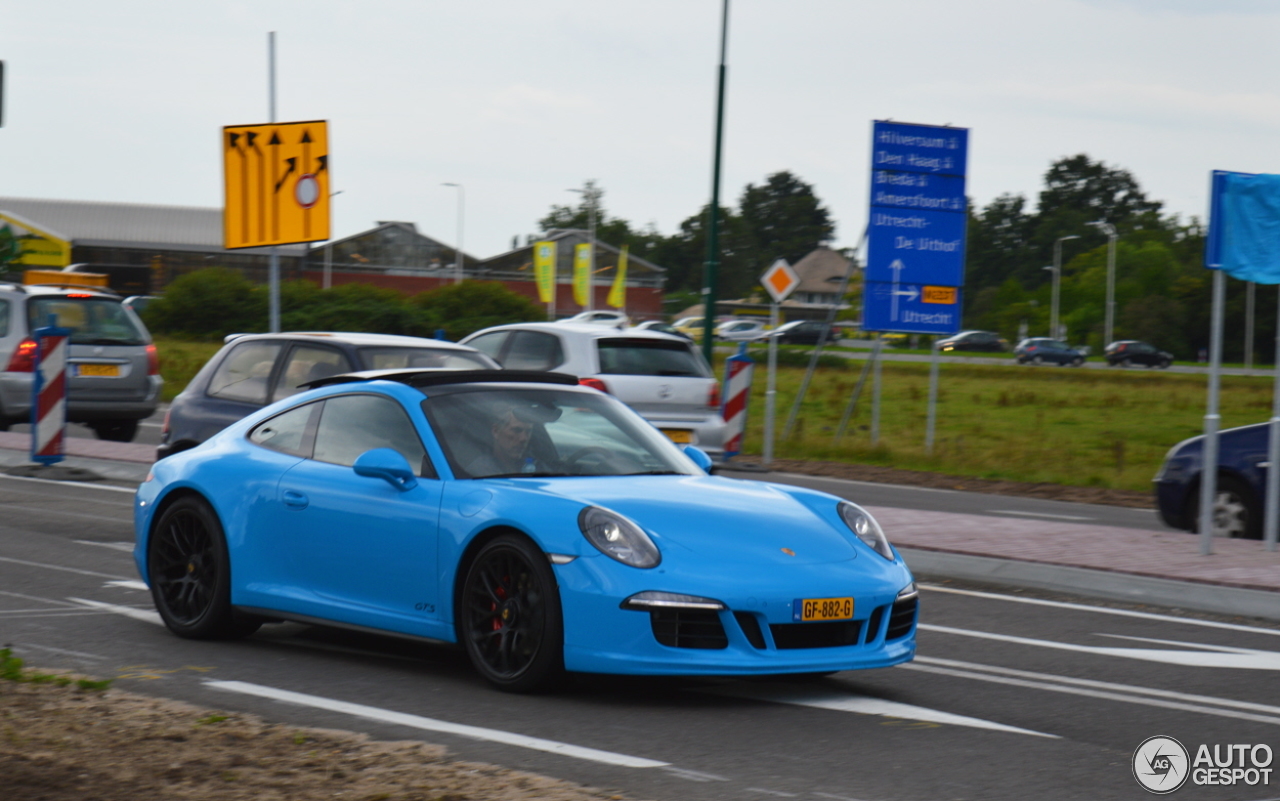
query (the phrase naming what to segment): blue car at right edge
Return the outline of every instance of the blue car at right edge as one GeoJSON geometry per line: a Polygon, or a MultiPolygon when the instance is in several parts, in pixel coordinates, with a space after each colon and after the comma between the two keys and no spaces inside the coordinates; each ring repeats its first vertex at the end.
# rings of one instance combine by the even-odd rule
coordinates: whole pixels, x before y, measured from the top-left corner
{"type": "MultiPolygon", "coordinates": [[[[1261,423],[1219,431],[1218,477],[1214,513],[1214,535],[1233,538],[1262,539],[1262,532],[1269,435],[1269,423],[1261,423]]],[[[1182,441],[1171,449],[1154,480],[1159,513],[1164,524],[1195,533],[1198,528],[1201,478],[1203,471],[1203,435],[1182,441]]]]}

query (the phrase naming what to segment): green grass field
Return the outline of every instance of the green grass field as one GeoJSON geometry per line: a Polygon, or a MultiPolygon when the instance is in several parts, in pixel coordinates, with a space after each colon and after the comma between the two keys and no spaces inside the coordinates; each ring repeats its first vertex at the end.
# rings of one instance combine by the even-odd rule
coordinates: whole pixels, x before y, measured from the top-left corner
{"type": "MultiPolygon", "coordinates": [[[[824,355],[802,408],[793,437],[782,442],[782,429],[804,374],[805,348],[783,348],[780,354],[776,457],[855,462],[987,478],[1146,490],[1170,446],[1202,431],[1206,389],[1206,377],[1144,370],[1097,370],[942,364],[934,454],[924,453],[929,364],[884,362],[879,445],[870,445],[871,380],[867,382],[844,439],[833,445],[835,433],[864,361],[824,355]]],[[[1222,427],[1262,422],[1270,418],[1272,381],[1269,376],[1222,377],[1222,427]]],[[[222,344],[161,339],[156,341],[167,401],[179,393],[222,344]]],[[[752,351],[757,363],[744,445],[746,454],[762,453],[766,360],[763,352],[752,351]]]]}
{"type": "MultiPolygon", "coordinates": [[[[941,366],[934,454],[924,453],[929,364],[884,362],[879,444],[870,444],[871,380],[867,382],[844,437],[837,445],[832,439],[859,376],[862,359],[848,365],[819,367],[803,405],[792,438],[782,442],[781,433],[805,370],[799,367],[779,367],[776,457],[855,462],[987,478],[1146,490],[1170,446],[1202,431],[1207,378],[1150,371],[1093,370],[945,364],[941,366]]],[[[1241,377],[1222,377],[1222,426],[1229,427],[1268,420],[1272,401],[1272,380],[1269,376],[1241,377]]],[[[757,362],[744,449],[749,455],[762,452],[766,371],[763,356],[757,362]]]]}

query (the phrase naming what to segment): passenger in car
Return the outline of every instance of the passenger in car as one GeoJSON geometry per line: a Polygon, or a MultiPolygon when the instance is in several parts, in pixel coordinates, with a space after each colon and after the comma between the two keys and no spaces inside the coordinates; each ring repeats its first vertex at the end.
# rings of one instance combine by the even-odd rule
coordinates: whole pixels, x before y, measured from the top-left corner
{"type": "MultiPolygon", "coordinates": [[[[526,453],[533,429],[533,423],[522,419],[517,415],[515,407],[509,406],[502,410],[491,425],[492,447],[490,453],[481,453],[467,465],[467,470],[474,477],[519,473],[526,467],[526,453]]],[[[531,456],[527,461],[532,464],[531,456]]]]}

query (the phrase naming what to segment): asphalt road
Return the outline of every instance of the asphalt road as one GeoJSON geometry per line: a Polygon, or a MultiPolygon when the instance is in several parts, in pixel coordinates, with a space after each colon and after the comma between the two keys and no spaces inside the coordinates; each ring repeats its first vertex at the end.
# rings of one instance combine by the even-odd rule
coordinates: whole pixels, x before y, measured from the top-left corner
{"type": "MultiPolygon", "coordinates": [[[[269,626],[244,642],[214,643],[179,640],[160,626],[131,561],[131,494],[126,487],[66,485],[0,476],[0,640],[34,666],[73,669],[115,680],[115,687],[221,708],[255,712],[279,722],[365,731],[376,737],[444,742],[460,758],[493,762],[658,801],[717,799],[909,799],[1146,798],[1131,774],[1130,757],[1144,739],[1157,735],[1175,736],[1195,754],[1198,744],[1266,744],[1280,752],[1280,699],[1274,675],[1280,668],[1280,628],[1260,628],[1059,599],[1048,603],[1030,597],[961,588],[924,588],[918,659],[907,666],[807,681],[650,679],[589,676],[552,695],[512,696],[492,690],[449,648],[291,624],[269,626]]],[[[1185,787],[1178,796],[1197,799],[1264,799],[1280,797],[1280,777],[1265,786],[1185,787]]],[[[920,503],[930,493],[879,487],[883,499],[901,490],[901,503],[920,503]]]]}

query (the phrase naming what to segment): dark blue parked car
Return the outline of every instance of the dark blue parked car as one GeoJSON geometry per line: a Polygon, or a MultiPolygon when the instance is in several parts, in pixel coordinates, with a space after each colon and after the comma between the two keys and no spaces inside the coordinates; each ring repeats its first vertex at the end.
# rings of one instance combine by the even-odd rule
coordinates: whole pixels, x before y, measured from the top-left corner
{"type": "Polygon", "coordinates": [[[1036,365],[1051,363],[1061,366],[1068,365],[1078,367],[1084,364],[1084,354],[1059,340],[1044,337],[1023,339],[1014,350],[1018,363],[1023,364],[1029,363],[1036,365]]]}
{"type": "MultiPolygon", "coordinates": [[[[1264,492],[1270,424],[1262,423],[1220,431],[1217,488],[1214,515],[1214,535],[1252,539],[1262,539],[1264,492]]],[[[1155,480],[1158,509],[1162,520],[1171,527],[1196,532],[1198,527],[1203,445],[1203,436],[1197,436],[1175,445],[1169,452],[1155,480]]]]}

